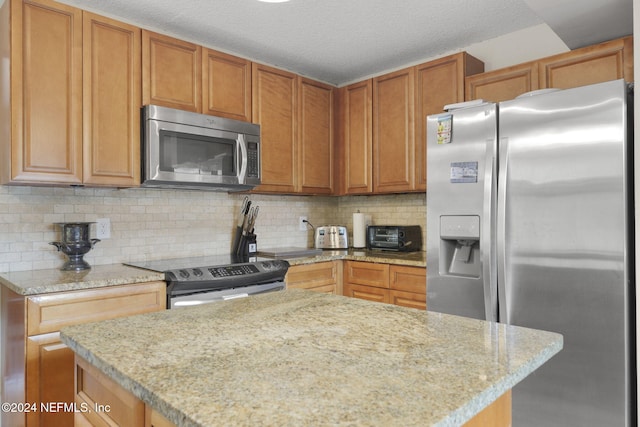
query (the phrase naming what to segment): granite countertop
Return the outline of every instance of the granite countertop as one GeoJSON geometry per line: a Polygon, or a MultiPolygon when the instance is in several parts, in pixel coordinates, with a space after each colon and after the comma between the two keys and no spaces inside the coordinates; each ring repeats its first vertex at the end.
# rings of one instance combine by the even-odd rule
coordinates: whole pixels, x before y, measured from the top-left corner
{"type": "MultiPolygon", "coordinates": [[[[139,283],[152,281],[165,280],[164,274],[144,269],[132,267],[122,264],[113,264],[109,265],[97,265],[88,270],[78,272],[62,271],[58,269],[49,269],[4,273],[0,273],[0,283],[18,294],[26,296],[39,294],[95,288],[117,285],[139,283]]],[[[362,249],[349,249],[347,250],[324,250],[320,254],[306,257],[286,258],[290,265],[299,265],[336,260],[351,260],[395,264],[422,267],[426,266],[426,252],[412,252],[408,253],[385,251],[370,251],[362,249]]]]}
{"type": "Polygon", "coordinates": [[[62,328],[61,338],[70,348],[119,384],[179,426],[271,425],[320,426],[324,425],[447,426],[461,425],[562,349],[562,337],[557,334],[309,291],[294,289],[235,300],[62,328]]]}
{"type": "Polygon", "coordinates": [[[426,267],[426,252],[422,251],[410,252],[402,252],[375,250],[358,249],[351,248],[340,250],[322,250],[321,254],[311,256],[292,258],[284,258],[292,265],[298,265],[307,264],[325,261],[340,260],[348,260],[368,262],[393,264],[420,267],[426,267]]]}
{"type": "Polygon", "coordinates": [[[152,281],[165,281],[164,274],[118,264],[92,266],[91,269],[78,272],[70,271],[62,271],[58,269],[49,269],[4,273],[0,275],[0,283],[18,294],[27,296],[32,295],[75,290],[87,289],[126,284],[140,283],[152,281]]]}

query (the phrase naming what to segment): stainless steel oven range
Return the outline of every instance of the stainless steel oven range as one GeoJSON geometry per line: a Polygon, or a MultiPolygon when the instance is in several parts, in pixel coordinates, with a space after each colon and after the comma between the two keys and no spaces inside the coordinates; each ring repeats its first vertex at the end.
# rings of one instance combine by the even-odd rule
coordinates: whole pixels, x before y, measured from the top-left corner
{"type": "Polygon", "coordinates": [[[284,279],[289,267],[288,261],[277,259],[254,258],[250,261],[239,260],[231,255],[221,256],[183,258],[135,263],[125,263],[127,265],[164,273],[167,284],[167,309],[216,302],[236,298],[246,297],[262,293],[277,291],[285,289],[284,279]]]}

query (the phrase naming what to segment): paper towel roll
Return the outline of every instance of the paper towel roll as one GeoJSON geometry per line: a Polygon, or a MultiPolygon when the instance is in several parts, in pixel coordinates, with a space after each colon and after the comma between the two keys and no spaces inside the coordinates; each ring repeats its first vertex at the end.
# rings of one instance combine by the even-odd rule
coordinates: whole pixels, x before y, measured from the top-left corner
{"type": "Polygon", "coordinates": [[[353,213],[353,248],[364,248],[366,245],[366,230],[371,221],[371,216],[360,213],[353,213]]]}

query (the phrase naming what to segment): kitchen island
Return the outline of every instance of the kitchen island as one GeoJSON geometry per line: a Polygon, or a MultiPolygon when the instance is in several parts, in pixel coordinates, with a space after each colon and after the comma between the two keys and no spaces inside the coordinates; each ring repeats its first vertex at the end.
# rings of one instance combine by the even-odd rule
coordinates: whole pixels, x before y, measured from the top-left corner
{"type": "MultiPolygon", "coordinates": [[[[301,290],[287,290],[237,300],[65,327],[60,337],[76,354],[78,373],[76,403],[91,394],[95,384],[85,378],[87,367],[116,385],[139,402],[126,418],[140,421],[129,425],[144,425],[145,414],[155,413],[180,426],[265,425],[441,425],[461,425],[498,399],[562,348],[562,336],[551,333],[301,290]]],[[[109,408],[116,404],[96,391],[96,404],[109,408]]],[[[75,416],[95,415],[78,412],[75,416]]]]}

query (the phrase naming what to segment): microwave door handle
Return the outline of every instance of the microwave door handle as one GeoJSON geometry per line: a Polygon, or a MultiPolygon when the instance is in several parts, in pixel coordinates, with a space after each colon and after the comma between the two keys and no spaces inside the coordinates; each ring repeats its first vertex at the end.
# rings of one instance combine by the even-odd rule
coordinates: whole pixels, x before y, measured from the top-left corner
{"type": "Polygon", "coordinates": [[[247,143],[244,135],[239,133],[237,141],[237,147],[238,168],[239,172],[238,174],[239,184],[244,184],[246,177],[247,167],[248,159],[247,161],[248,154],[247,143]]]}

